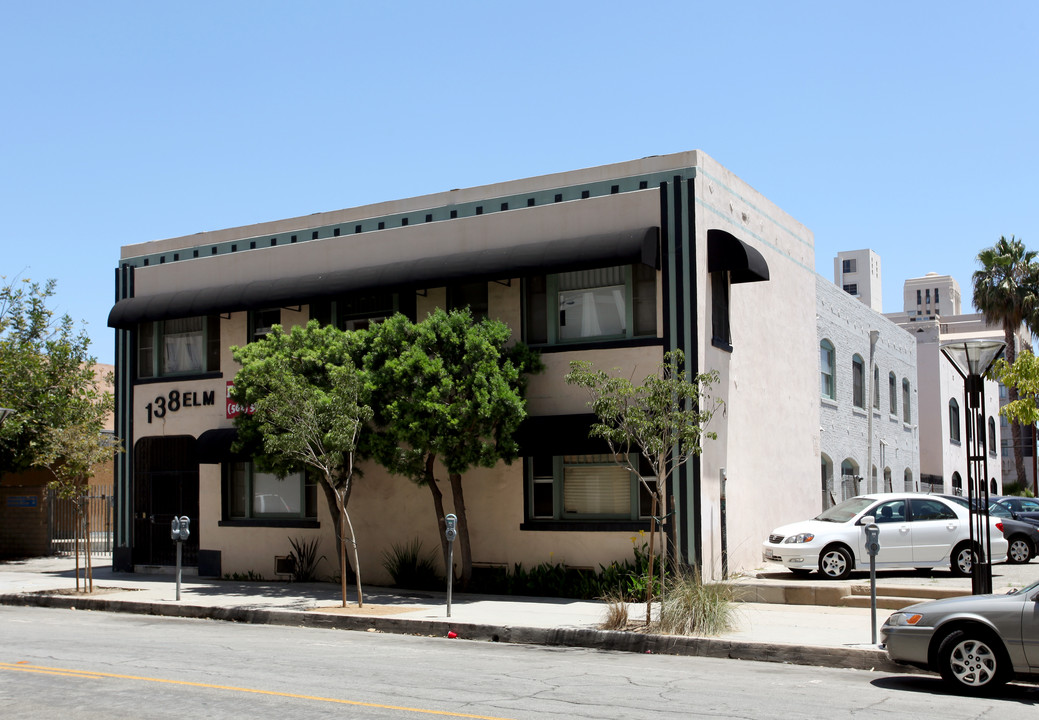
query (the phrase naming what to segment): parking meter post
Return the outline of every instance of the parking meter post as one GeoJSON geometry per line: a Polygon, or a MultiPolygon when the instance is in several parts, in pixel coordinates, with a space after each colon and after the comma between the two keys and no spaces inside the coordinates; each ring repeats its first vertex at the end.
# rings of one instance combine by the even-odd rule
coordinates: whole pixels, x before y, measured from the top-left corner
{"type": "Polygon", "coordinates": [[[866,547],[870,560],[871,616],[871,628],[872,632],[871,639],[872,644],[877,644],[877,615],[876,592],[876,556],[880,550],[879,535],[879,528],[877,524],[871,521],[864,528],[866,536],[866,547]]]}
{"type": "Polygon", "coordinates": [[[457,535],[457,517],[453,514],[448,514],[445,518],[445,536],[448,542],[447,583],[447,600],[446,617],[451,618],[452,593],[453,579],[453,543],[457,535]]]}
{"type": "Polygon", "coordinates": [[[186,516],[174,516],[171,523],[171,537],[176,543],[176,602],[181,600],[182,558],[182,551],[183,541],[187,540],[190,535],[190,518],[186,516]]]}

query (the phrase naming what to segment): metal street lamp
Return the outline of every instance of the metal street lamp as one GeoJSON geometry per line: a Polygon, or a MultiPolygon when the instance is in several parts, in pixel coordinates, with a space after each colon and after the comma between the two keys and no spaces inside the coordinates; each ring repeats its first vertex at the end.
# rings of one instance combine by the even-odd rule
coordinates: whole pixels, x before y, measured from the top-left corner
{"type": "Polygon", "coordinates": [[[1005,342],[980,340],[967,340],[943,343],[940,347],[941,352],[947,357],[964,380],[965,397],[969,410],[965,417],[967,428],[967,465],[968,507],[971,545],[978,548],[972,563],[972,594],[990,594],[992,590],[991,547],[991,531],[988,513],[989,501],[987,454],[985,450],[985,408],[982,376],[986,373],[1005,348],[1005,342]]]}

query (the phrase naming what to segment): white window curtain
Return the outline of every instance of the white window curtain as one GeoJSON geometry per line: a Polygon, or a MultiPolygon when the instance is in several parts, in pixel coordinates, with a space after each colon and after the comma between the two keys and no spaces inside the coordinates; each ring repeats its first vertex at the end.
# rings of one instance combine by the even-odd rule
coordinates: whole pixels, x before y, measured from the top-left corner
{"type": "Polygon", "coordinates": [[[559,330],[560,338],[565,340],[604,336],[624,335],[626,331],[625,267],[618,266],[585,271],[562,273],[558,276],[559,330]]]}
{"type": "Polygon", "coordinates": [[[164,374],[199,372],[204,371],[204,351],[203,318],[198,317],[166,321],[163,328],[164,374]]]}

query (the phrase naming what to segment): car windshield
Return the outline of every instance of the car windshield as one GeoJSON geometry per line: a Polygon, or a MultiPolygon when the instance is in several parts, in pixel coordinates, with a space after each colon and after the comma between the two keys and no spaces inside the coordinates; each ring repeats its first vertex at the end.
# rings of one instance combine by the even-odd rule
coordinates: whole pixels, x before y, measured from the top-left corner
{"type": "Polygon", "coordinates": [[[1006,518],[1012,517],[1011,512],[1004,506],[997,502],[992,502],[989,506],[989,513],[994,516],[1006,518]]]}
{"type": "Polygon", "coordinates": [[[847,522],[853,518],[876,501],[873,499],[862,497],[855,497],[838,504],[826,510],[815,518],[815,520],[838,523],[843,523],[847,522]]]}

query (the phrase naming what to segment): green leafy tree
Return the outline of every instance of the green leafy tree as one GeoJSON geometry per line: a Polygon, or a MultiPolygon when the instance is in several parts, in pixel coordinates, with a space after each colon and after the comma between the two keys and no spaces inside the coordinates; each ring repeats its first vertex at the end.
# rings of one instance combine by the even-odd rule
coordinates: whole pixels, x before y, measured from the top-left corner
{"type": "Polygon", "coordinates": [[[460,586],[467,587],[472,575],[472,552],[461,476],[472,467],[494,467],[499,461],[512,462],[519,453],[514,434],[525,415],[525,373],[541,370],[539,357],[522,344],[508,346],[511,330],[502,322],[490,320],[475,322],[468,310],[447,312],[438,309],[418,324],[399,314],[369,329],[363,365],[368,379],[376,431],[367,438],[373,458],[393,473],[404,476],[430,489],[439,528],[445,569],[452,572],[447,563],[444,498],[439,479],[434,475],[437,461],[446,469],[456,516],[461,558],[460,586]]]}
{"type": "MultiPolygon", "coordinates": [[[[1014,391],[1015,399],[1008,401],[999,411],[1012,422],[1030,425],[1039,422],[1039,359],[1031,351],[1026,349],[1020,353],[1012,364],[1003,359],[997,361],[991,372],[992,376],[1008,388],[1008,398],[1010,394],[1010,389],[1014,391]]],[[[1033,478],[1033,493],[1039,497],[1039,478],[1033,478]]]]}
{"type": "MultiPolygon", "coordinates": [[[[994,246],[983,250],[976,256],[981,268],[973,273],[973,303],[984,316],[987,323],[1002,326],[1006,344],[1005,357],[1010,366],[1014,364],[1018,350],[1016,343],[1017,333],[1023,322],[1034,334],[1039,326],[1036,321],[1039,310],[1039,266],[1036,262],[1037,253],[1026,249],[1023,242],[1012,236],[1009,240],[1001,236],[994,246]]],[[[1026,478],[1020,423],[1015,419],[1011,425],[1016,473],[1019,480],[1026,478]]],[[[1008,399],[1011,404],[1018,399],[1016,387],[1008,386],[1008,399]]]]}
{"type": "Polygon", "coordinates": [[[24,278],[0,286],[0,406],[16,411],[0,425],[0,475],[43,466],[47,459],[60,454],[61,447],[55,448],[56,430],[82,425],[94,419],[104,393],[98,386],[96,375],[96,359],[89,354],[90,339],[83,329],[78,330],[68,315],[57,317],[48,304],[54,294],[55,281],[51,280],[42,285],[24,278]]]}
{"type": "MultiPolygon", "coordinates": [[[[687,380],[684,353],[671,350],[651,375],[637,385],[629,378],[621,376],[618,369],[611,373],[595,369],[588,361],[572,361],[566,382],[586,389],[591,397],[589,405],[600,421],[591,427],[590,436],[605,439],[616,462],[638,476],[642,485],[652,496],[648,577],[653,577],[656,548],[654,539],[659,529],[661,587],[663,587],[666,556],[667,483],[674,470],[702,451],[702,439],[716,439],[716,433],[706,430],[714,415],[722,406],[722,400],[711,398],[710,389],[718,380],[717,371],[703,373],[687,380]],[[656,482],[650,486],[640,470],[640,456],[647,462],[656,482]]],[[[653,582],[646,581],[646,623],[649,624],[653,597],[653,582]]]]}
{"type": "Polygon", "coordinates": [[[89,481],[95,474],[98,466],[112,459],[114,454],[123,451],[120,440],[105,432],[105,420],[115,407],[111,393],[104,393],[96,401],[89,416],[74,424],[52,430],[49,446],[49,454],[42,459],[42,463],[50,470],[54,478],[50,485],[59,497],[72,503],[76,520],[75,541],[76,571],[76,591],[80,590],[80,534],[85,537],[85,550],[84,587],[87,592],[93,592],[90,515],[87,511],[89,481]]]}
{"type": "Polygon", "coordinates": [[[262,339],[244,346],[232,348],[233,358],[242,366],[234,378],[233,399],[252,410],[237,417],[235,423],[239,430],[238,449],[262,445],[263,454],[255,458],[259,467],[283,477],[304,467],[317,474],[337,531],[343,608],[347,603],[346,571],[347,541],[352,546],[358,605],[363,606],[360,569],[356,538],[348,510],[355,474],[355,455],[360,434],[373,413],[365,401],[362,375],[351,359],[350,335],[332,326],[322,327],[313,319],[304,327],[296,326],[287,334],[277,325],[262,339]]]}

